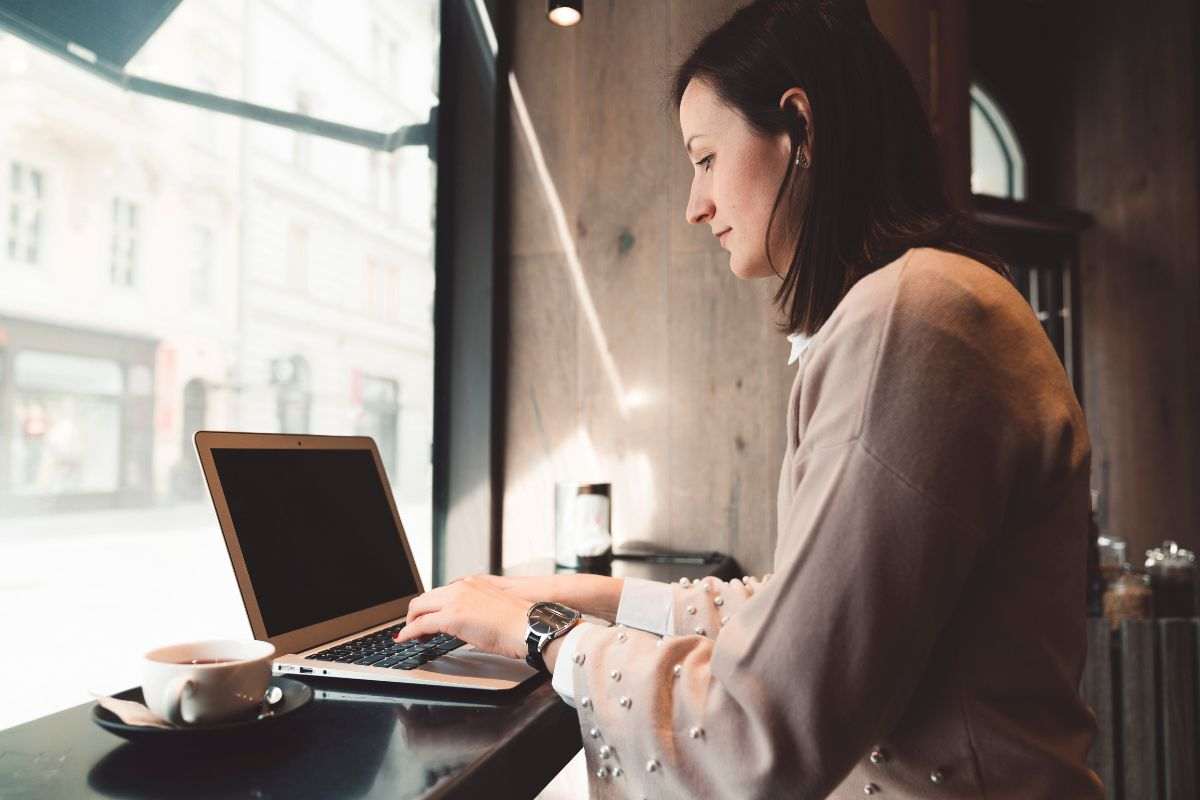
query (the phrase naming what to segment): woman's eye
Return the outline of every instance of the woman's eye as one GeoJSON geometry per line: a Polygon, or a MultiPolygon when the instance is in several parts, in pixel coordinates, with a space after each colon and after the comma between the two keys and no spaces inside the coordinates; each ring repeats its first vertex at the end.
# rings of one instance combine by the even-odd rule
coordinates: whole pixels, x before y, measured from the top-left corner
{"type": "Polygon", "coordinates": [[[696,165],[704,168],[706,172],[710,170],[713,157],[714,156],[710,154],[696,163],[696,165]]]}

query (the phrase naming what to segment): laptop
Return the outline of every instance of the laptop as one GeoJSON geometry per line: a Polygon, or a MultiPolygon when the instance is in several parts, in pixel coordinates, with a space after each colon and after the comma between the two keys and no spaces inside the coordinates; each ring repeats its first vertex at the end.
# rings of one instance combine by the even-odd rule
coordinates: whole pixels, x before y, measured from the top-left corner
{"type": "Polygon", "coordinates": [[[523,661],[483,652],[447,634],[397,646],[391,636],[403,627],[410,601],[424,591],[375,443],[372,438],[200,431],[194,441],[255,639],[273,642],[279,654],[273,665],[274,673],[427,686],[496,691],[515,689],[539,674],[523,661]]]}

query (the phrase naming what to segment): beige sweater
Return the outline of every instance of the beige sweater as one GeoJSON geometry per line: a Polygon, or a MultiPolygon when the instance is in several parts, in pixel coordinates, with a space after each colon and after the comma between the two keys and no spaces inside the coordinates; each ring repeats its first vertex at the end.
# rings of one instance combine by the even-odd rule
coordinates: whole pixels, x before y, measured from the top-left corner
{"type": "Polygon", "coordinates": [[[991,800],[1099,798],[1102,787],[1083,762],[1094,733],[1094,719],[1076,692],[1085,652],[1084,616],[1089,444],[1085,424],[1066,375],[1028,304],[1007,281],[974,260],[921,248],[863,279],[848,294],[802,356],[787,410],[787,446],[780,479],[774,573],[761,580],[674,585],[674,635],[665,638],[624,626],[588,625],[577,641],[573,677],[593,797],[700,798],[987,798],[991,800]]]}

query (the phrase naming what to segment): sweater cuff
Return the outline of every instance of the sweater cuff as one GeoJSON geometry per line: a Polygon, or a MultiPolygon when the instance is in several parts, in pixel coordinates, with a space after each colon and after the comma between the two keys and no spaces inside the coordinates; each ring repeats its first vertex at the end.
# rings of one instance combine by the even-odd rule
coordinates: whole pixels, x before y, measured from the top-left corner
{"type": "Polygon", "coordinates": [[[552,687],[568,705],[575,707],[574,675],[571,663],[577,648],[577,644],[583,629],[588,623],[581,621],[564,637],[553,667],[552,687]]]}
{"type": "Polygon", "coordinates": [[[635,578],[625,578],[616,618],[617,624],[653,633],[662,636],[673,634],[673,592],[671,586],[665,583],[635,578]]]}

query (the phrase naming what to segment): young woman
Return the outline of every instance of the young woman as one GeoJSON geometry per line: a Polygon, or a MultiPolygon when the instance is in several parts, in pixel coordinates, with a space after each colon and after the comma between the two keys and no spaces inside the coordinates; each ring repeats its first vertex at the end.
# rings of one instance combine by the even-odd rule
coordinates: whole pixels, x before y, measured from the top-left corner
{"type": "Polygon", "coordinates": [[[800,360],[787,411],[787,447],[780,478],[774,573],[761,578],[673,585],[586,575],[520,579],[472,575],[414,599],[402,639],[444,630],[486,650],[525,658],[531,601],[553,601],[617,625],[543,618],[540,630],[561,633],[540,652],[557,690],[578,709],[594,797],[848,798],[865,794],[897,798],[1095,798],[1102,788],[1084,763],[1095,725],[1077,690],[1083,659],[1089,439],[1067,376],[1032,311],[994,259],[972,248],[943,191],[934,142],[908,73],[870,21],[863,1],[758,0],[706,37],[678,71],[675,92],[685,150],[695,166],[686,218],[713,230],[738,277],[781,280],[777,297],[800,360]]]}

